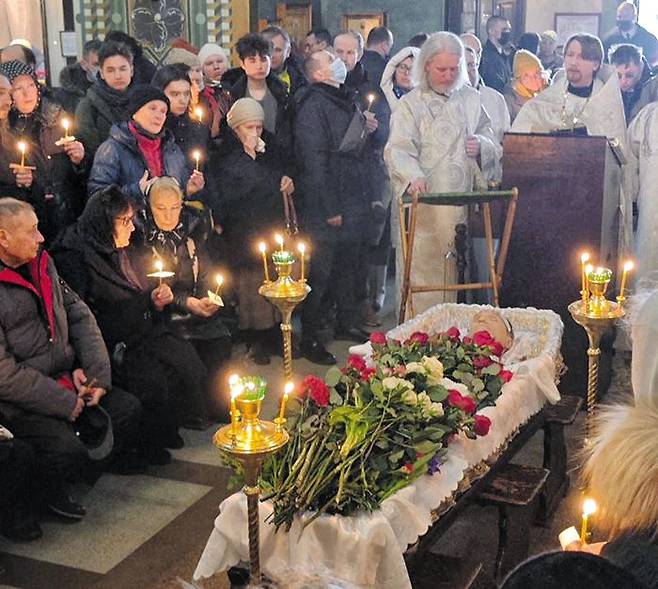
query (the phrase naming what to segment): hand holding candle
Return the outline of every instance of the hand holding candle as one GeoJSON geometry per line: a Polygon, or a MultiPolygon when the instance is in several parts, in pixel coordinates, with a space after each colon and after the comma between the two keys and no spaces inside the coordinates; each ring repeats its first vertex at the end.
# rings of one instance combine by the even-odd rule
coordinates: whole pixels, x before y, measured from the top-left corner
{"type": "Polygon", "coordinates": [[[18,148],[21,154],[21,160],[20,165],[21,167],[25,167],[25,156],[27,148],[27,146],[25,142],[21,141],[18,144],[18,148]]]}
{"type": "Polygon", "coordinates": [[[203,110],[201,107],[197,107],[194,109],[194,113],[199,123],[201,123],[203,120],[203,110]]]}
{"type": "Polygon", "coordinates": [[[375,94],[372,93],[367,96],[368,106],[368,111],[371,112],[372,107],[376,97],[375,98],[375,94]]]}
{"type": "Polygon", "coordinates": [[[67,140],[69,139],[68,130],[69,132],[69,126],[70,124],[68,119],[63,117],[62,121],[62,125],[64,129],[64,139],[67,140]]]}
{"type": "Polygon", "coordinates": [[[194,150],[193,155],[193,157],[195,161],[195,170],[199,171],[199,169],[201,154],[200,150],[196,149],[198,150],[194,150]]]}
{"type": "Polygon", "coordinates": [[[220,290],[224,282],[224,278],[222,274],[217,274],[215,279],[217,284],[216,288],[214,292],[210,290],[207,291],[208,299],[214,304],[218,306],[224,306],[224,304],[220,294],[220,290]]]}
{"type": "Polygon", "coordinates": [[[597,509],[596,502],[590,498],[586,498],[583,504],[583,509],[581,527],[580,538],[582,542],[587,542],[588,537],[589,533],[589,517],[595,513],[597,509]]]}

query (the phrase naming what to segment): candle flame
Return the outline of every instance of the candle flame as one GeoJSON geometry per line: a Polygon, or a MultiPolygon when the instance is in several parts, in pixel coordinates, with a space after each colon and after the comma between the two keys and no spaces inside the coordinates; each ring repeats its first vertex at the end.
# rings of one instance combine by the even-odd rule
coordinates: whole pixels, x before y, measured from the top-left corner
{"type": "Polygon", "coordinates": [[[298,249],[299,251],[302,255],[305,253],[306,247],[304,243],[299,243],[298,245],[298,249]]]}
{"type": "Polygon", "coordinates": [[[240,383],[237,384],[231,388],[231,398],[232,400],[238,397],[242,393],[244,389],[244,385],[240,383]]]}
{"type": "Polygon", "coordinates": [[[27,147],[25,142],[21,141],[18,144],[18,149],[23,153],[25,153],[27,147]]]}
{"type": "Polygon", "coordinates": [[[590,260],[590,255],[588,252],[584,252],[581,256],[581,263],[584,264],[590,260]]]}
{"type": "Polygon", "coordinates": [[[583,515],[589,516],[597,512],[597,505],[594,499],[586,498],[583,504],[583,515]]]}
{"type": "Polygon", "coordinates": [[[162,272],[163,270],[163,263],[161,260],[157,260],[155,263],[156,270],[159,272],[162,272]]]}
{"type": "Polygon", "coordinates": [[[216,281],[218,286],[222,286],[224,279],[222,275],[220,274],[219,273],[216,277],[216,281]]]}
{"type": "Polygon", "coordinates": [[[294,383],[289,381],[289,382],[286,383],[284,387],[284,392],[287,396],[288,395],[294,390],[294,383]]]}
{"type": "Polygon", "coordinates": [[[240,379],[239,375],[234,373],[228,378],[229,386],[233,387],[238,383],[240,379]]]}
{"type": "Polygon", "coordinates": [[[283,237],[279,234],[275,234],[275,236],[274,238],[276,242],[279,246],[282,246],[284,243],[283,237]]]}
{"type": "Polygon", "coordinates": [[[258,246],[260,252],[262,253],[266,253],[267,249],[266,245],[264,242],[260,242],[258,246]]]}
{"type": "Polygon", "coordinates": [[[199,108],[201,107],[196,107],[194,110],[194,112],[196,116],[199,120],[201,120],[203,116],[203,109],[199,108]]]}
{"type": "Polygon", "coordinates": [[[69,128],[69,121],[67,118],[63,118],[62,121],[62,125],[66,132],[69,128]]]}
{"type": "Polygon", "coordinates": [[[634,265],[633,261],[629,260],[624,263],[624,268],[623,266],[624,271],[628,272],[634,268],[634,265]]]}
{"type": "Polygon", "coordinates": [[[375,99],[375,95],[371,93],[372,94],[369,94],[367,98],[368,98],[369,104],[370,102],[371,106],[375,99]]]}
{"type": "Polygon", "coordinates": [[[604,269],[603,267],[597,267],[596,269],[596,273],[599,274],[603,273],[604,269]]]}
{"type": "Polygon", "coordinates": [[[199,161],[201,156],[201,152],[198,150],[194,150],[193,155],[194,159],[198,161],[197,162],[199,161]]]}

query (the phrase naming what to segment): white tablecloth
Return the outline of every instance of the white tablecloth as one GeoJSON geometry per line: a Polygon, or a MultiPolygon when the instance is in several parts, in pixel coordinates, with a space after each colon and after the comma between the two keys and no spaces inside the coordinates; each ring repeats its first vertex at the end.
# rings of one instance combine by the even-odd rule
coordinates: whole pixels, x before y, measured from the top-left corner
{"type": "MultiPolygon", "coordinates": [[[[514,378],[504,386],[496,405],[480,411],[491,419],[492,426],[488,435],[472,441],[462,436],[451,443],[440,472],[432,476],[426,475],[383,502],[381,510],[349,517],[322,515],[301,532],[301,525],[310,515],[305,514],[297,517],[289,533],[275,532],[273,526],[264,521],[273,510],[270,502],[260,503],[261,567],[273,579],[295,570],[301,575],[317,575],[335,580],[337,586],[354,588],[407,589],[411,587],[403,557],[406,548],[427,531],[432,522],[431,512],[455,492],[466,471],[495,453],[521,425],[540,410],[547,401],[556,402],[559,398],[555,382],[563,324],[555,313],[530,309],[502,309],[502,313],[511,321],[515,331],[515,345],[505,366],[514,372],[514,378]],[[531,349],[534,358],[525,359],[531,349]]],[[[209,577],[242,561],[248,561],[247,509],[245,495],[240,492],[232,495],[222,502],[213,530],[194,574],[196,580],[209,577]]],[[[435,307],[390,332],[391,337],[403,339],[415,331],[435,333],[456,324],[465,334],[471,315],[483,307],[472,305],[445,304],[435,307]]]]}

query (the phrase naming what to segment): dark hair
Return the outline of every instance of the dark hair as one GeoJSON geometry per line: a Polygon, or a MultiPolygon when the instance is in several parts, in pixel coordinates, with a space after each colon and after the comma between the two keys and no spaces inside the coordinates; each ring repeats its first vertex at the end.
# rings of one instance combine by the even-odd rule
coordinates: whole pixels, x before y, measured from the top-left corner
{"type": "Polygon", "coordinates": [[[486,30],[487,34],[490,34],[495,24],[499,22],[503,22],[507,23],[508,19],[502,16],[498,15],[494,15],[490,17],[489,18],[486,23],[486,30]]]}
{"type": "Polygon", "coordinates": [[[134,58],[136,59],[142,56],[143,51],[141,46],[135,38],[122,31],[116,30],[110,30],[105,37],[105,41],[113,41],[127,45],[132,53],[134,58]]]}
{"type": "Polygon", "coordinates": [[[150,84],[164,92],[165,88],[172,82],[177,81],[187,81],[191,86],[191,81],[187,72],[190,69],[184,65],[184,69],[180,66],[184,64],[172,64],[161,67],[159,70],[157,70],[150,84]]]}
{"type": "Polygon", "coordinates": [[[565,56],[571,43],[577,40],[581,46],[581,50],[582,58],[589,61],[598,63],[599,67],[602,64],[604,55],[603,48],[601,41],[599,38],[593,35],[585,33],[581,33],[570,36],[564,47],[565,56]]]}
{"type": "Polygon", "coordinates": [[[129,47],[125,44],[113,41],[105,41],[101,46],[98,53],[99,61],[99,66],[102,67],[105,60],[111,57],[118,56],[124,57],[131,64],[133,64],[133,55],[129,47]]]}
{"type": "Polygon", "coordinates": [[[102,46],[102,42],[97,39],[93,39],[84,43],[82,54],[84,58],[91,53],[99,53],[100,49],[102,46]]]}
{"type": "Polygon", "coordinates": [[[262,30],[260,34],[267,39],[270,40],[277,36],[283,37],[287,44],[290,45],[291,41],[290,37],[287,31],[279,26],[272,25],[262,30]]]}
{"type": "Polygon", "coordinates": [[[420,32],[415,35],[408,41],[407,46],[421,48],[424,43],[426,42],[430,35],[424,32],[420,32]]]}
{"type": "Polygon", "coordinates": [[[262,57],[271,55],[271,43],[261,35],[256,33],[249,33],[239,39],[236,45],[236,50],[241,60],[243,60],[249,57],[261,56],[262,57]]]}
{"type": "Polygon", "coordinates": [[[384,26],[381,26],[371,29],[367,37],[367,46],[369,46],[385,42],[391,42],[393,38],[392,32],[388,28],[384,26]]]}
{"type": "Polygon", "coordinates": [[[528,32],[521,35],[518,40],[517,45],[517,49],[524,49],[536,55],[537,55],[541,38],[539,34],[530,32],[528,32]]]}
{"type": "Polygon", "coordinates": [[[91,195],[79,220],[79,227],[88,242],[96,249],[114,249],[114,222],[116,218],[130,208],[137,212],[139,207],[118,185],[111,185],[91,195]]]}
{"type": "Polygon", "coordinates": [[[610,63],[615,66],[620,65],[629,65],[632,63],[639,66],[642,62],[642,49],[632,44],[621,44],[616,47],[609,56],[610,63]]]}
{"type": "Polygon", "coordinates": [[[325,42],[330,47],[333,43],[333,38],[331,34],[327,29],[323,28],[314,28],[307,33],[306,37],[311,35],[315,35],[316,41],[321,41],[325,42]]]}

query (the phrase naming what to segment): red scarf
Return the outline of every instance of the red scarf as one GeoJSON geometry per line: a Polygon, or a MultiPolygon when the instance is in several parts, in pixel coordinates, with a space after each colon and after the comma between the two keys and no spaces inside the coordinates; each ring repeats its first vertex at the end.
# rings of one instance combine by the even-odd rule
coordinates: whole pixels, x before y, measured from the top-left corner
{"type": "Polygon", "coordinates": [[[161,137],[151,139],[141,134],[133,122],[129,122],[129,129],[135,138],[138,146],[146,162],[151,178],[161,177],[163,174],[163,160],[161,146],[161,137]]]}

